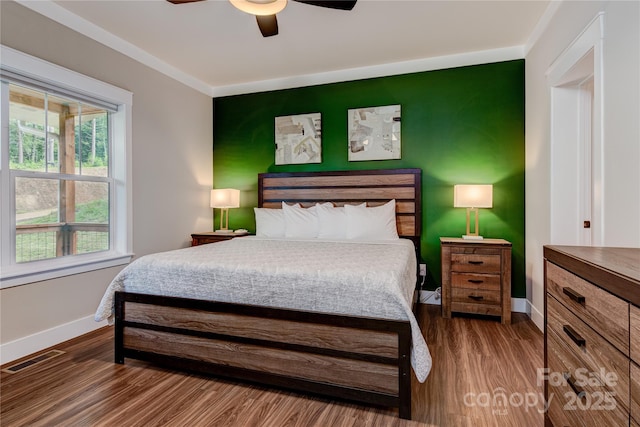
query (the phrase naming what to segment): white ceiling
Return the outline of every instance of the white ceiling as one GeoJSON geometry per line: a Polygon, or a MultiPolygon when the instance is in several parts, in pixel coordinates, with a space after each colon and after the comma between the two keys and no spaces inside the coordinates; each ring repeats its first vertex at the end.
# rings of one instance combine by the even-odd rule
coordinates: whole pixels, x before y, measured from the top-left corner
{"type": "Polygon", "coordinates": [[[302,76],[468,53],[518,47],[522,52],[549,4],[549,0],[473,1],[381,0],[359,0],[352,12],[321,8],[291,1],[278,16],[279,35],[267,38],[261,36],[254,17],[236,9],[226,0],[210,0],[176,6],[163,0],[147,0],[141,1],[67,0],[54,2],[59,6],[144,51],[214,91],[218,88],[237,86],[253,82],[302,76]]]}

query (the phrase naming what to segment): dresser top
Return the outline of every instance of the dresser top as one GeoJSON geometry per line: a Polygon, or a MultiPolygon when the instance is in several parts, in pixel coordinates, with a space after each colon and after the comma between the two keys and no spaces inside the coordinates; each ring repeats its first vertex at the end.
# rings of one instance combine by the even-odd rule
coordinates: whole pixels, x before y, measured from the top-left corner
{"type": "Polygon", "coordinates": [[[640,307],[640,248],[583,247],[579,246],[544,246],[544,257],[551,262],[562,267],[612,293],[617,296],[626,300],[640,307]]]}

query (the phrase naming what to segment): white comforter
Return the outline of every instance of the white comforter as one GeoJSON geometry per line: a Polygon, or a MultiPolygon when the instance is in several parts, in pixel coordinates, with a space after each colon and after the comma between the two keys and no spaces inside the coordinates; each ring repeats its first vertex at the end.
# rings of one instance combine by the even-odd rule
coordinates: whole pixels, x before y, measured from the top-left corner
{"type": "Polygon", "coordinates": [[[416,279],[416,260],[413,243],[405,239],[375,242],[275,239],[266,239],[255,237],[244,237],[222,242],[144,256],[136,260],[120,272],[108,287],[95,315],[95,320],[113,319],[114,292],[121,291],[258,305],[330,313],[393,319],[410,320],[412,332],[412,366],[419,381],[424,382],[431,368],[431,357],[411,308],[416,279]]]}

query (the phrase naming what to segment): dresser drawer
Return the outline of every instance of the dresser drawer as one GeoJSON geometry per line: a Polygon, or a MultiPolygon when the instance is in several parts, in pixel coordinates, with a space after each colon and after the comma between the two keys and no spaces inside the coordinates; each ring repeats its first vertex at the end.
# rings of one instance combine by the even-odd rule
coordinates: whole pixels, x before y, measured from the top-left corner
{"type": "MultiPolygon", "coordinates": [[[[560,400],[565,419],[570,419],[569,426],[627,426],[629,421],[629,411],[623,407],[613,394],[600,385],[592,385],[590,381],[583,381],[580,369],[585,369],[573,353],[564,348],[562,343],[553,331],[547,334],[547,362],[549,370],[548,391],[547,401],[560,400]],[[579,392],[585,393],[581,398],[578,394],[579,392]]],[[[554,426],[566,425],[566,421],[559,423],[554,422],[554,426]]]]}
{"type": "Polygon", "coordinates": [[[557,387],[549,385],[548,388],[548,393],[551,398],[547,400],[548,405],[547,415],[554,427],[576,427],[583,426],[581,418],[576,410],[570,410],[571,403],[575,403],[575,398],[572,397],[572,391],[567,384],[567,386],[557,386],[557,387]]]}
{"type": "Polygon", "coordinates": [[[632,362],[630,369],[630,392],[631,396],[630,409],[631,417],[640,422],[640,367],[636,364],[632,362]]]}
{"type": "Polygon", "coordinates": [[[465,273],[451,272],[451,286],[455,288],[480,289],[487,290],[494,290],[499,291],[501,286],[501,278],[499,275],[485,274],[465,273]]]}
{"type": "Polygon", "coordinates": [[[609,391],[618,401],[625,410],[629,411],[629,359],[621,353],[552,297],[547,297],[547,331],[548,335],[554,343],[554,349],[548,351],[557,353],[568,365],[583,369],[578,374],[598,381],[600,385],[592,389],[596,391],[609,391]]]}
{"type": "Polygon", "coordinates": [[[476,249],[473,253],[463,252],[451,252],[451,272],[493,273],[501,274],[501,257],[499,252],[485,249],[476,249]]]}
{"type": "Polygon", "coordinates": [[[630,358],[640,365],[640,308],[630,304],[630,358]]]}
{"type": "Polygon", "coordinates": [[[554,264],[547,261],[546,266],[547,291],[578,316],[582,320],[593,328],[627,356],[629,355],[629,304],[615,296],[590,283],[554,264]]]}

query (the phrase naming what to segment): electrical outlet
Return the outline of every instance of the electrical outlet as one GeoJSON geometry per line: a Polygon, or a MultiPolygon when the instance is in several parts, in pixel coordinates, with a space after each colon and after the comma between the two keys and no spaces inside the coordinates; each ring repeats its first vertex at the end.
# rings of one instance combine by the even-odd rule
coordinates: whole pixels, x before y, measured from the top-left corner
{"type": "Polygon", "coordinates": [[[420,268],[419,272],[420,276],[425,277],[427,273],[426,264],[420,264],[420,268]]]}

